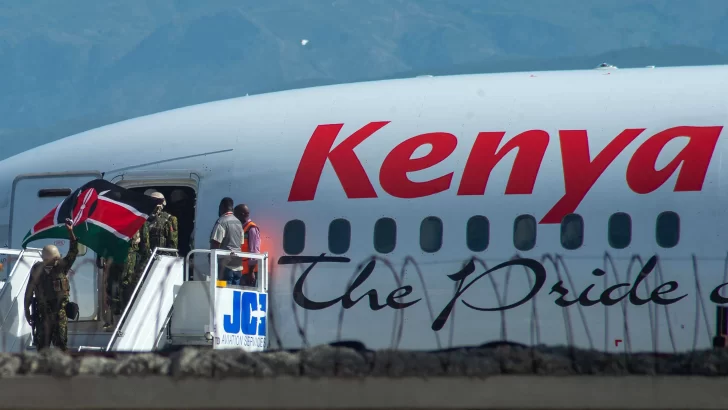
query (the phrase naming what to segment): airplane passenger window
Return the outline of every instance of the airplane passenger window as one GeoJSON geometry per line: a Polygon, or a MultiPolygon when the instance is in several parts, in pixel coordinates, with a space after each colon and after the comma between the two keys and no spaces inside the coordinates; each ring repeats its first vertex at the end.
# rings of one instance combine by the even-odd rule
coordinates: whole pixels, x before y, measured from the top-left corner
{"type": "Polygon", "coordinates": [[[421,222],[420,231],[420,245],[422,250],[429,253],[437,252],[442,247],[443,231],[443,225],[441,219],[430,215],[421,222]]]}
{"type": "Polygon", "coordinates": [[[386,254],[391,252],[395,249],[396,241],[396,222],[391,218],[381,218],[375,223],[374,232],[374,247],[377,252],[386,254]]]}
{"type": "Polygon", "coordinates": [[[583,244],[584,226],[583,218],[577,214],[568,214],[563,219],[561,225],[561,243],[564,248],[570,250],[578,249],[583,244]]]}
{"type": "Polygon", "coordinates": [[[351,227],[349,221],[345,219],[335,219],[329,224],[328,241],[329,252],[336,254],[344,254],[350,249],[351,227]]]}
{"type": "Polygon", "coordinates": [[[609,218],[608,225],[608,241],[611,247],[617,249],[625,249],[631,242],[631,218],[627,213],[619,212],[614,214],[609,218]]]}
{"type": "Polygon", "coordinates": [[[659,214],[657,218],[656,229],[656,238],[658,245],[664,248],[672,248],[679,242],[680,226],[679,216],[675,212],[667,211],[659,214]]]}
{"type": "Polygon", "coordinates": [[[477,215],[470,218],[467,223],[466,234],[466,241],[469,249],[474,252],[482,252],[488,247],[489,241],[489,222],[488,217],[477,215]]]}
{"type": "Polygon", "coordinates": [[[283,248],[285,253],[289,255],[298,255],[304,250],[305,244],[305,225],[303,221],[299,220],[291,220],[286,223],[284,227],[283,238],[283,248]]]}
{"type": "Polygon", "coordinates": [[[63,188],[59,189],[42,189],[38,191],[38,198],[55,197],[66,197],[72,194],[72,190],[68,188],[63,188]]]}
{"type": "Polygon", "coordinates": [[[514,224],[513,243],[518,250],[525,251],[533,249],[536,243],[536,221],[534,217],[530,215],[521,215],[516,218],[514,224]]]}

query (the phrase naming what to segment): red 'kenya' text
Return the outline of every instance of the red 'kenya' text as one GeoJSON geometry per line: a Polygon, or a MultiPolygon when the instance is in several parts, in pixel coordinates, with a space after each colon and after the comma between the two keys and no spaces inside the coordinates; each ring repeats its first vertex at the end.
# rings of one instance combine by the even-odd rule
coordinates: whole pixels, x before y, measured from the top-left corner
{"type": "MultiPolygon", "coordinates": [[[[626,180],[631,190],[640,194],[650,193],[662,186],[680,166],[674,192],[701,190],[722,126],[677,126],[653,134],[637,148],[627,167],[626,180]],[[677,137],[688,137],[688,143],[662,170],[655,169],[657,159],[666,144],[677,137]]],[[[343,124],[318,125],[305,149],[293,181],[288,201],[313,201],[326,160],[331,164],[348,198],[376,198],[377,194],[354,149],[390,122],[382,121],[367,124],[333,147],[343,124]]],[[[528,130],[510,139],[498,150],[506,132],[480,132],[476,138],[464,167],[457,195],[484,195],[491,172],[499,161],[512,150],[517,148],[516,158],[505,190],[506,195],[531,194],[551,136],[544,130],[528,130]]],[[[418,135],[408,139],[395,146],[382,161],[379,178],[380,187],[389,195],[400,198],[418,198],[433,195],[450,189],[454,171],[425,182],[413,182],[407,174],[429,168],[443,161],[453,153],[459,140],[453,135],[445,132],[433,132],[418,135]],[[414,152],[423,145],[431,146],[430,153],[418,158],[411,158],[414,152]]],[[[621,152],[644,132],[644,128],[624,130],[591,159],[587,130],[559,130],[559,135],[565,187],[565,193],[541,220],[542,224],[560,223],[564,216],[573,213],[597,180],[621,152]]]]}

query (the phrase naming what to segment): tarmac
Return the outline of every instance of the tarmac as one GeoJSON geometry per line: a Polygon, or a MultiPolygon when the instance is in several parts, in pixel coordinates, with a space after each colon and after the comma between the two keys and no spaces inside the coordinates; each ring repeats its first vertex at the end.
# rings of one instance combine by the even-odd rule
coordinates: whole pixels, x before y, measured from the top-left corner
{"type": "Polygon", "coordinates": [[[723,350],[710,350],[679,355],[613,354],[560,347],[529,348],[505,344],[492,345],[435,352],[375,351],[345,347],[322,346],[296,351],[276,351],[252,354],[237,350],[200,350],[188,348],[168,354],[64,354],[53,349],[40,353],[0,354],[0,409],[374,409],[728,409],[728,354],[723,350]]]}

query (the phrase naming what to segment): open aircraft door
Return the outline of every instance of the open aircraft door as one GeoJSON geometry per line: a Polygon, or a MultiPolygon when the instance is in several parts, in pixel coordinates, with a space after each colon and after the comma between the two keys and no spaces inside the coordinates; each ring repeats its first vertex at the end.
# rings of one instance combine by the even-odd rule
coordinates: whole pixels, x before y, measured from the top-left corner
{"type": "MultiPolygon", "coordinates": [[[[20,175],[14,181],[11,195],[10,216],[10,248],[21,248],[23,238],[32,227],[36,223],[65,198],[78,188],[90,181],[102,177],[101,173],[97,171],[20,175]]],[[[97,317],[98,309],[98,299],[97,295],[98,281],[96,262],[96,254],[91,250],[81,245],[77,259],[73,266],[69,279],[71,286],[71,300],[79,304],[79,320],[93,320],[97,317]]],[[[66,240],[45,239],[29,243],[27,247],[40,248],[48,244],[56,244],[62,256],[67,253],[70,241],[66,240]]]]}
{"type": "MultiPolygon", "coordinates": [[[[177,217],[179,225],[179,248],[180,256],[185,256],[188,251],[194,249],[194,240],[193,236],[197,222],[197,206],[200,196],[201,179],[198,173],[191,169],[174,169],[156,170],[143,169],[141,170],[132,170],[110,171],[105,174],[106,178],[115,184],[127,189],[152,188],[165,194],[167,204],[165,211],[177,217]],[[193,191],[190,201],[181,201],[176,203],[173,197],[164,193],[179,188],[193,191]],[[179,203],[185,203],[181,208],[179,203]]],[[[194,272],[206,273],[209,269],[207,258],[201,261],[195,259],[191,260],[195,267],[194,272]]]]}

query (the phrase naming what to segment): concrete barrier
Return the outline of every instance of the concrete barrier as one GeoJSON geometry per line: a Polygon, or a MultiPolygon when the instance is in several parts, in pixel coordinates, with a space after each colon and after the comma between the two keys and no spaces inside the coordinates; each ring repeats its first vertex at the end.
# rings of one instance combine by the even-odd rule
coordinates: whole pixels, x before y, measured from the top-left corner
{"type": "Polygon", "coordinates": [[[651,354],[619,355],[557,347],[526,348],[514,346],[483,347],[434,352],[374,351],[327,346],[319,346],[311,349],[250,354],[240,351],[222,351],[187,349],[167,355],[151,354],[63,354],[53,349],[38,354],[0,355],[0,408],[67,409],[174,409],[189,408],[223,409],[242,408],[273,409],[438,409],[506,409],[724,409],[728,400],[728,354],[720,349],[681,355],[656,356],[651,354]]]}

